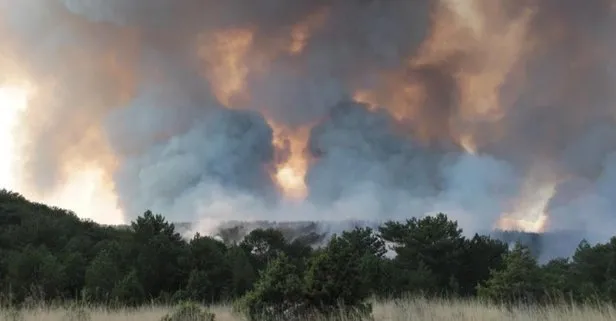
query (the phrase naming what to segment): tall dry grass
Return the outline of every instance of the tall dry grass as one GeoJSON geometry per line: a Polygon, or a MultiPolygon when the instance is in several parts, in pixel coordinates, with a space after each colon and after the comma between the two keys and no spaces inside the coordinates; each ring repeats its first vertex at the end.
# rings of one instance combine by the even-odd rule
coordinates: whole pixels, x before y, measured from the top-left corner
{"type": "MultiPolygon", "coordinates": [[[[577,306],[577,307],[568,306],[545,308],[508,308],[484,304],[476,301],[432,301],[421,299],[415,299],[396,302],[392,301],[387,302],[375,303],[373,316],[376,321],[469,321],[576,321],[599,321],[616,320],[616,308],[607,306],[601,308],[577,306]]],[[[160,307],[148,307],[134,310],[115,311],[111,312],[97,309],[86,309],[90,321],[157,321],[171,309],[160,307]]],[[[81,321],[72,309],[56,308],[37,308],[22,311],[18,314],[8,310],[0,311],[1,321],[81,321]]],[[[246,320],[241,316],[235,315],[229,307],[220,306],[209,309],[215,313],[217,321],[239,321],[246,320]]]]}

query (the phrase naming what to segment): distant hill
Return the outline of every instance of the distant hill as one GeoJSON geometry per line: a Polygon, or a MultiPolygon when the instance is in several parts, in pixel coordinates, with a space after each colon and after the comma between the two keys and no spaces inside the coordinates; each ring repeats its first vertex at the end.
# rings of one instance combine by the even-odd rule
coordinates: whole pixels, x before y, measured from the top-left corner
{"type": "MultiPolygon", "coordinates": [[[[381,223],[373,221],[353,220],[343,220],[341,221],[290,221],[284,222],[262,221],[232,221],[224,222],[218,229],[215,235],[227,243],[233,243],[240,242],[251,230],[272,228],[281,230],[288,240],[299,239],[310,240],[313,245],[317,246],[327,240],[329,235],[358,227],[370,227],[376,230],[381,223]]],[[[567,257],[571,255],[581,240],[583,233],[579,231],[566,231],[539,233],[516,231],[493,230],[480,233],[500,240],[511,245],[518,241],[532,249],[534,254],[542,260],[557,257],[567,257]]],[[[192,224],[187,222],[174,223],[179,233],[186,235],[191,232],[192,224]]]]}

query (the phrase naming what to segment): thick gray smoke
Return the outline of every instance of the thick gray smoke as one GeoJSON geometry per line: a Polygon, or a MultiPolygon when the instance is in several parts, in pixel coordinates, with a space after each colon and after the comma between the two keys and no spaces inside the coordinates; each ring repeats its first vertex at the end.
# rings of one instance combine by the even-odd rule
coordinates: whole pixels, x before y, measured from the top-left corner
{"type": "Polygon", "coordinates": [[[375,199],[370,208],[375,219],[385,220],[406,218],[409,213],[432,213],[440,211],[456,213],[455,217],[463,227],[475,232],[482,228],[489,230],[490,226],[480,222],[482,218],[493,216],[503,210],[500,201],[513,197],[520,182],[516,177],[514,170],[505,163],[486,156],[476,156],[465,154],[460,147],[446,150],[426,146],[395,131],[394,119],[384,110],[368,111],[365,105],[352,102],[343,102],[332,107],[328,119],[312,129],[308,149],[317,160],[308,173],[306,180],[310,189],[309,200],[321,207],[328,208],[333,203],[351,199],[361,205],[366,204],[368,199],[375,199]]]}
{"type": "MultiPolygon", "coordinates": [[[[379,198],[384,200],[401,192],[420,198],[433,196],[438,190],[438,163],[442,155],[393,132],[394,124],[392,117],[384,110],[373,112],[368,111],[366,106],[352,102],[343,102],[333,107],[327,120],[312,129],[309,142],[309,151],[318,161],[310,170],[307,176],[311,199],[318,203],[327,203],[354,195],[363,188],[372,188],[379,198]],[[342,167],[341,164],[350,164],[342,167]]],[[[394,206],[399,202],[395,199],[382,203],[384,213],[392,212],[386,206],[394,206]]]]}
{"type": "MultiPolygon", "coordinates": [[[[265,167],[273,159],[272,132],[261,115],[249,112],[239,112],[219,108],[204,113],[190,128],[187,132],[173,137],[166,143],[154,145],[144,153],[125,159],[123,164],[115,174],[115,180],[120,199],[130,213],[139,213],[145,208],[154,208],[163,213],[179,213],[184,220],[194,221],[200,217],[190,217],[195,213],[195,201],[203,202],[216,197],[213,187],[221,188],[228,193],[246,194],[272,199],[276,194],[276,189],[265,167]]],[[[139,118],[132,120],[123,117],[122,121],[139,122],[139,118]]],[[[112,125],[114,133],[118,133],[117,127],[112,125]]],[[[126,146],[122,142],[116,142],[120,146],[126,146]]]]}
{"type": "Polygon", "coordinates": [[[616,186],[616,116],[614,86],[616,43],[611,37],[616,31],[614,1],[534,0],[453,3],[445,0],[384,1],[284,0],[251,1],[175,0],[0,0],[0,82],[24,77],[36,89],[19,133],[25,184],[41,194],[60,187],[76,167],[94,165],[104,169],[117,194],[128,221],[148,209],[166,214],[173,221],[197,221],[196,229],[204,230],[224,220],[333,220],[356,219],[378,221],[439,212],[449,213],[469,233],[493,229],[503,214],[523,211],[535,218],[543,209],[531,206],[528,195],[540,194],[527,185],[555,185],[555,195],[549,195],[547,230],[582,229],[577,235],[599,242],[614,233],[615,203],[610,195],[616,186]],[[291,130],[299,125],[312,127],[304,147],[311,159],[305,180],[309,194],[303,202],[287,201],[273,179],[280,153],[273,123],[291,130]],[[482,115],[480,103],[501,113],[487,122],[467,115],[482,115]],[[468,95],[488,96],[493,86],[499,99],[468,102],[468,95]],[[352,101],[363,91],[370,91],[373,105],[352,101]],[[502,52],[514,57],[510,63],[499,63],[502,52]],[[474,153],[464,148],[466,138],[472,140],[474,153]],[[519,37],[505,36],[513,29],[522,31],[519,37]],[[451,19],[453,10],[465,19],[451,19]]]}

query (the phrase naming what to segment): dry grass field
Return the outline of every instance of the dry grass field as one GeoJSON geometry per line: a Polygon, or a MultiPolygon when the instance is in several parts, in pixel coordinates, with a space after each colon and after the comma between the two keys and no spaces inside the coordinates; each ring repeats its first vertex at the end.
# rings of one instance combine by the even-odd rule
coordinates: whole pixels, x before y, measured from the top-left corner
{"type": "MultiPolygon", "coordinates": [[[[606,307],[602,309],[578,307],[571,307],[536,309],[528,309],[522,308],[509,310],[505,308],[490,306],[474,302],[428,301],[419,299],[400,302],[387,302],[375,304],[374,313],[374,321],[400,321],[404,320],[423,321],[478,321],[482,320],[491,321],[537,321],[541,320],[554,321],[593,321],[616,320],[616,310],[612,307],[606,307]]],[[[106,311],[89,310],[89,318],[78,318],[75,314],[63,309],[37,309],[26,311],[17,314],[13,311],[2,311],[2,321],[79,321],[83,320],[98,321],[157,321],[170,310],[162,307],[151,307],[134,311],[104,312],[106,311]]],[[[216,321],[240,321],[245,319],[232,313],[230,308],[224,307],[217,307],[210,310],[216,314],[216,321]]]]}

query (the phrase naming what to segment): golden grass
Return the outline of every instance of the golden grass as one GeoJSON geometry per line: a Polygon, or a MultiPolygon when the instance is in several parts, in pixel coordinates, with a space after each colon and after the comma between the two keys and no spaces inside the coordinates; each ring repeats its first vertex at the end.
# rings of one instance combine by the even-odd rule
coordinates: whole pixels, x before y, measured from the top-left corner
{"type": "MultiPolygon", "coordinates": [[[[519,308],[510,310],[502,307],[486,305],[481,303],[470,301],[431,301],[419,299],[396,302],[375,303],[373,316],[376,321],[454,321],[540,321],[593,321],[616,320],[616,309],[607,306],[601,309],[586,307],[534,308],[519,308]]],[[[109,312],[93,309],[89,310],[90,321],[157,321],[171,309],[160,307],[151,307],[137,310],[132,310],[109,312]]],[[[69,311],[64,309],[35,309],[33,310],[22,311],[22,318],[13,319],[7,311],[0,311],[1,320],[11,321],[15,320],[26,321],[79,321],[75,319],[71,320],[69,311]]],[[[233,314],[229,307],[215,307],[210,310],[216,314],[216,321],[244,321],[243,317],[233,314]]]]}

